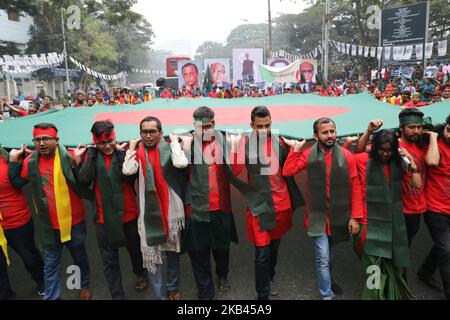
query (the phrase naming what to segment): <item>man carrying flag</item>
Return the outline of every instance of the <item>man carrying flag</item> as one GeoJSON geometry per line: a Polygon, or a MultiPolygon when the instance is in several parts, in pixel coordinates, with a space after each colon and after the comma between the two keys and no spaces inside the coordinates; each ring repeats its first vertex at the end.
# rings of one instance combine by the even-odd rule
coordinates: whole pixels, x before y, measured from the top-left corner
{"type": "MultiPolygon", "coordinates": [[[[3,229],[4,241],[19,254],[23,261],[26,269],[37,286],[37,291],[39,295],[44,295],[44,285],[43,262],[42,257],[35,244],[35,239],[34,224],[24,192],[20,189],[13,186],[8,175],[8,170],[9,154],[0,146],[0,226],[3,229]]],[[[0,234],[0,242],[2,241],[0,234]]]]}
{"type": "Polygon", "coordinates": [[[313,147],[303,150],[307,141],[296,141],[291,145],[292,149],[283,167],[283,176],[290,177],[303,170],[307,171],[307,196],[305,222],[305,227],[309,235],[313,238],[316,261],[316,265],[319,289],[321,295],[324,300],[332,300],[334,296],[342,293],[342,289],[333,281],[332,274],[335,244],[350,240],[349,233],[354,235],[359,233],[359,223],[357,219],[361,219],[363,215],[361,192],[355,158],[348,150],[340,147],[336,141],[337,132],[335,122],[329,118],[320,118],[314,122],[314,138],[316,142],[313,147]]]}
{"type": "Polygon", "coordinates": [[[240,136],[229,136],[232,154],[231,159],[235,160],[232,164],[233,173],[237,178],[246,167],[248,175],[248,184],[238,183],[237,187],[249,203],[249,207],[246,212],[247,222],[247,236],[249,241],[255,245],[255,286],[259,300],[268,300],[270,295],[274,296],[278,295],[279,291],[275,284],[274,280],[279,248],[283,236],[292,229],[292,215],[295,210],[304,204],[304,199],[293,178],[283,178],[282,169],[288,154],[288,147],[283,140],[271,131],[272,120],[269,108],[262,106],[258,106],[251,112],[251,126],[253,131],[240,142],[240,136]],[[239,150],[235,149],[239,144],[239,150]]]}
{"type": "Polygon", "coordinates": [[[152,117],[147,117],[140,122],[140,139],[131,141],[126,156],[122,171],[127,176],[139,175],[138,181],[139,197],[139,209],[138,229],[141,240],[141,247],[144,265],[150,272],[150,277],[155,294],[159,300],[165,300],[167,295],[168,300],[181,300],[181,295],[178,290],[179,278],[179,255],[181,248],[181,232],[184,227],[185,217],[184,206],[190,202],[187,185],[187,173],[185,169],[188,165],[188,161],[176,137],[170,134],[171,144],[166,143],[163,137],[162,125],[159,119],[152,117]],[[163,285],[162,254],[165,250],[167,258],[167,286],[163,285]]]}
{"type": "Polygon", "coordinates": [[[20,187],[26,182],[30,182],[33,201],[37,213],[40,239],[44,261],[45,300],[56,300],[61,298],[61,261],[63,245],[68,247],[75,264],[80,268],[81,276],[81,283],[80,300],[89,300],[93,296],[90,287],[90,271],[88,258],[85,248],[86,229],[85,216],[85,211],[81,197],[84,190],[76,181],[73,170],[81,160],[81,155],[86,151],[80,146],[74,150],[67,150],[59,141],[57,128],[52,124],[44,123],[34,126],[33,137],[36,150],[23,161],[24,149],[11,151],[10,155],[9,174],[13,185],[20,187]]]}
{"type": "Polygon", "coordinates": [[[126,179],[122,173],[122,167],[125,157],[124,144],[117,143],[113,124],[108,121],[97,121],[93,126],[91,131],[94,145],[88,148],[87,155],[77,175],[78,182],[87,187],[93,185],[95,191],[97,212],[95,219],[96,234],[104,267],[104,271],[111,295],[114,300],[122,300],[126,298],[122,283],[119,260],[119,247],[126,247],[130,256],[133,272],[137,277],[136,290],[141,291],[147,287],[147,275],[143,266],[142,256],[140,248],[140,240],[137,226],[138,210],[134,188],[135,177],[126,179]]]}

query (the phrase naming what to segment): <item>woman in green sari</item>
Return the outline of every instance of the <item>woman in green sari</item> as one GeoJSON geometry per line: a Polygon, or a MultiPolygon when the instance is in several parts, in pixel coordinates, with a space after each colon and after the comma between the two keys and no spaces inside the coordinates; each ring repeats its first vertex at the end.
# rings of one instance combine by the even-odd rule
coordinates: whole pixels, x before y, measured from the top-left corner
{"type": "Polygon", "coordinates": [[[357,251],[362,261],[365,283],[363,294],[363,300],[403,300],[416,299],[406,284],[405,270],[409,265],[409,256],[407,234],[402,208],[402,190],[401,185],[402,175],[410,173],[413,187],[420,188],[422,183],[419,172],[413,158],[403,149],[399,148],[398,139],[394,131],[382,130],[374,134],[372,141],[372,147],[370,153],[364,153],[356,155],[358,169],[362,190],[365,213],[365,218],[360,222],[363,226],[359,235],[355,242],[357,251]]]}

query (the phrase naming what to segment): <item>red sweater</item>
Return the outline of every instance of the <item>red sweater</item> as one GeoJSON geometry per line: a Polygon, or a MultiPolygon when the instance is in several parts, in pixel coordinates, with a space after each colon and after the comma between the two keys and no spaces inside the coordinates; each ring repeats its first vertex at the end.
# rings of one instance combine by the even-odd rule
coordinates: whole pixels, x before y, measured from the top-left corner
{"type": "MultiPolygon", "coordinates": [[[[44,191],[47,201],[48,211],[52,229],[59,230],[59,226],[56,208],[56,200],[54,189],[54,179],[53,175],[54,161],[54,156],[50,157],[39,157],[39,173],[43,181],[46,182],[44,186],[44,191]]],[[[72,210],[72,226],[82,223],[85,219],[85,210],[81,199],[69,185],[69,191],[72,210]]],[[[28,170],[28,166],[31,155],[25,159],[21,174],[22,178],[29,180],[28,170]]],[[[68,150],[70,155],[73,157],[73,151],[68,150]]]]}
{"type": "MultiPolygon", "coordinates": [[[[354,155],[349,151],[345,149],[341,149],[347,162],[350,185],[350,193],[349,197],[351,213],[351,218],[358,219],[363,218],[363,212],[361,194],[361,189],[354,155]]],[[[308,159],[312,148],[310,148],[298,153],[291,150],[283,169],[283,175],[287,177],[292,176],[303,170],[308,170],[308,159]]],[[[326,230],[324,230],[328,236],[332,236],[331,232],[330,223],[330,199],[332,154],[331,152],[324,155],[327,168],[326,177],[326,183],[327,197],[326,202],[328,210],[327,211],[326,230]]],[[[304,223],[306,230],[309,226],[309,193],[307,189],[306,196],[306,213],[304,223]]]]}
{"type": "Polygon", "coordinates": [[[21,227],[30,221],[31,216],[26,198],[22,190],[14,188],[8,177],[8,165],[0,155],[0,216],[1,214],[0,224],[4,230],[14,229],[21,227]]]}

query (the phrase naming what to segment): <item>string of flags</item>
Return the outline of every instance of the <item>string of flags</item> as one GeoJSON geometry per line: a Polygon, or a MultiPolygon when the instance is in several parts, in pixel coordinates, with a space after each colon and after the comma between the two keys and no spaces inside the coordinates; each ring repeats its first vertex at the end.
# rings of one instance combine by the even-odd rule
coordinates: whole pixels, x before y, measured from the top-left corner
{"type": "Polygon", "coordinates": [[[104,80],[110,80],[108,81],[118,80],[123,78],[127,76],[127,72],[121,72],[117,74],[113,75],[108,75],[101,73],[95,71],[87,67],[76,60],[70,56],[71,57],[69,57],[72,63],[73,63],[83,71],[87,72],[88,74],[97,78],[100,78],[104,80]]]}
{"type": "Polygon", "coordinates": [[[291,61],[295,61],[301,59],[303,60],[308,59],[315,59],[320,54],[318,53],[322,53],[322,47],[320,43],[315,49],[308,53],[304,54],[293,54],[283,50],[274,51],[272,54],[272,58],[277,58],[281,57],[287,59],[291,61]]]}
{"type": "MultiPolygon", "coordinates": [[[[382,57],[385,60],[393,60],[397,61],[404,60],[410,60],[414,51],[417,60],[422,60],[423,58],[424,49],[423,44],[400,46],[375,47],[369,46],[363,46],[339,42],[331,40],[331,42],[335,49],[340,53],[355,56],[360,56],[376,58],[380,61],[382,57]]],[[[448,41],[446,40],[435,42],[425,44],[425,55],[426,59],[432,58],[435,48],[435,44],[437,44],[437,57],[446,56],[448,41]]]]}
{"type": "Polygon", "coordinates": [[[15,74],[20,73],[24,73],[28,74],[45,68],[56,67],[60,65],[64,60],[64,54],[54,53],[43,54],[37,55],[38,54],[24,55],[12,55],[14,56],[6,55],[0,56],[0,68],[2,72],[7,73],[15,74]]]}
{"type": "Polygon", "coordinates": [[[148,74],[158,74],[163,75],[165,72],[161,70],[151,70],[135,69],[131,69],[131,72],[135,73],[148,74]]]}

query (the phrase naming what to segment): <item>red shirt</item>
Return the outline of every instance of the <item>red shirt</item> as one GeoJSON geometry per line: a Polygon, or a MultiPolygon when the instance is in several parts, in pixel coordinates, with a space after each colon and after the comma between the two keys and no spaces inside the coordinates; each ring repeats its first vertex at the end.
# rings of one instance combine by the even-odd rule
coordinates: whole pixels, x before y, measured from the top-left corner
{"type": "Polygon", "coordinates": [[[163,98],[167,98],[171,99],[172,98],[172,94],[169,92],[163,92],[160,97],[163,98]]]}
{"type": "Polygon", "coordinates": [[[170,200],[169,193],[169,188],[167,183],[164,177],[160,159],[159,154],[159,149],[157,148],[147,150],[150,164],[152,166],[154,178],[155,187],[157,192],[158,200],[162,213],[162,217],[166,236],[169,234],[169,223],[168,219],[169,201],[170,200]]]}
{"type": "MultiPolygon", "coordinates": [[[[366,194],[367,196],[366,187],[366,172],[367,164],[369,160],[369,153],[361,153],[354,156],[356,161],[358,172],[361,188],[361,192],[363,211],[363,218],[359,219],[359,224],[367,224],[367,209],[366,194]]],[[[385,165],[384,172],[389,184],[391,183],[390,167],[385,165]]]]}
{"type": "Polygon", "coordinates": [[[405,214],[420,214],[425,213],[427,209],[426,196],[425,198],[424,188],[426,180],[426,174],[427,166],[425,162],[425,157],[429,146],[427,146],[421,150],[416,143],[409,144],[403,142],[399,139],[399,144],[401,148],[405,149],[414,159],[414,161],[419,169],[422,181],[422,188],[415,188],[411,185],[411,181],[412,175],[410,172],[403,175],[402,182],[403,204],[403,210],[405,214]]]}
{"type": "MultiPolygon", "coordinates": [[[[343,148],[342,151],[347,162],[350,186],[350,199],[349,197],[351,213],[351,218],[358,219],[363,218],[363,212],[361,194],[361,189],[354,155],[349,151],[343,148]]],[[[283,176],[292,176],[302,170],[308,169],[308,159],[312,148],[310,148],[298,153],[291,150],[287,160],[284,165],[283,172],[283,176]]],[[[323,230],[331,237],[330,218],[330,199],[331,179],[332,153],[330,152],[324,155],[327,168],[326,175],[326,185],[327,197],[326,201],[327,205],[327,211],[326,230],[323,230]]],[[[306,230],[309,226],[309,192],[307,189],[306,198],[306,213],[304,223],[306,230]]]]}
{"type": "Polygon", "coordinates": [[[19,115],[22,117],[25,117],[29,115],[27,111],[20,109],[19,111],[19,115]]]}
{"type": "Polygon", "coordinates": [[[415,105],[412,101],[404,104],[403,105],[404,107],[413,108],[421,107],[429,105],[429,103],[425,102],[420,102],[416,104],[415,105]]]}
{"type": "Polygon", "coordinates": [[[30,221],[31,217],[32,217],[29,211],[27,200],[22,190],[14,188],[8,177],[8,165],[0,155],[0,224],[4,230],[14,229],[21,227],[30,221]]]}
{"type": "MultiPolygon", "coordinates": [[[[44,191],[47,202],[49,216],[52,229],[59,230],[59,226],[56,208],[56,203],[57,199],[55,198],[53,173],[54,165],[54,156],[50,157],[39,157],[39,173],[44,183],[44,191]]],[[[72,207],[72,226],[82,223],[85,219],[85,210],[81,199],[68,184],[71,205],[72,207]]],[[[22,178],[29,180],[28,170],[28,166],[31,155],[25,159],[21,174],[22,178]]],[[[69,154],[73,157],[73,151],[68,150],[69,154]]]]}
{"type": "Polygon", "coordinates": [[[433,168],[429,167],[428,169],[425,193],[428,207],[428,211],[450,215],[450,146],[442,139],[438,139],[438,145],[440,156],[440,161],[439,166],[433,168]]]}
{"type": "MultiPolygon", "coordinates": [[[[138,218],[138,210],[136,198],[136,194],[133,186],[128,183],[124,182],[123,184],[124,204],[124,209],[123,222],[126,223],[130,222],[138,218]]],[[[101,197],[100,189],[98,185],[98,178],[96,178],[95,184],[94,188],[95,188],[97,207],[98,218],[97,223],[104,224],[104,216],[101,197]]],[[[98,156],[103,156],[106,166],[108,172],[114,155],[100,155],[98,156]]]]}
{"type": "Polygon", "coordinates": [[[212,141],[203,142],[202,148],[205,160],[211,163],[208,167],[209,190],[210,190],[209,196],[210,204],[209,212],[222,210],[222,213],[231,213],[231,200],[229,179],[226,172],[226,168],[223,162],[223,158],[218,145],[212,137],[212,141]]]}
{"type": "MultiPolygon", "coordinates": [[[[275,164],[279,164],[279,160],[276,156],[276,152],[272,149],[272,140],[268,139],[263,149],[266,164],[270,160],[271,165],[270,169],[272,173],[268,176],[272,195],[272,199],[274,204],[276,227],[269,231],[261,231],[258,217],[253,216],[248,208],[246,214],[247,237],[249,241],[259,247],[269,245],[272,240],[282,238],[286,233],[292,229],[292,209],[291,202],[286,180],[281,174],[281,168],[275,164]]],[[[239,176],[245,168],[245,148],[247,136],[241,143],[238,154],[232,154],[230,158],[236,160],[232,165],[232,171],[235,176],[239,176]]],[[[247,178],[250,184],[252,183],[249,175],[247,178]]],[[[285,147],[283,142],[280,141],[282,147],[285,147]]]]}

